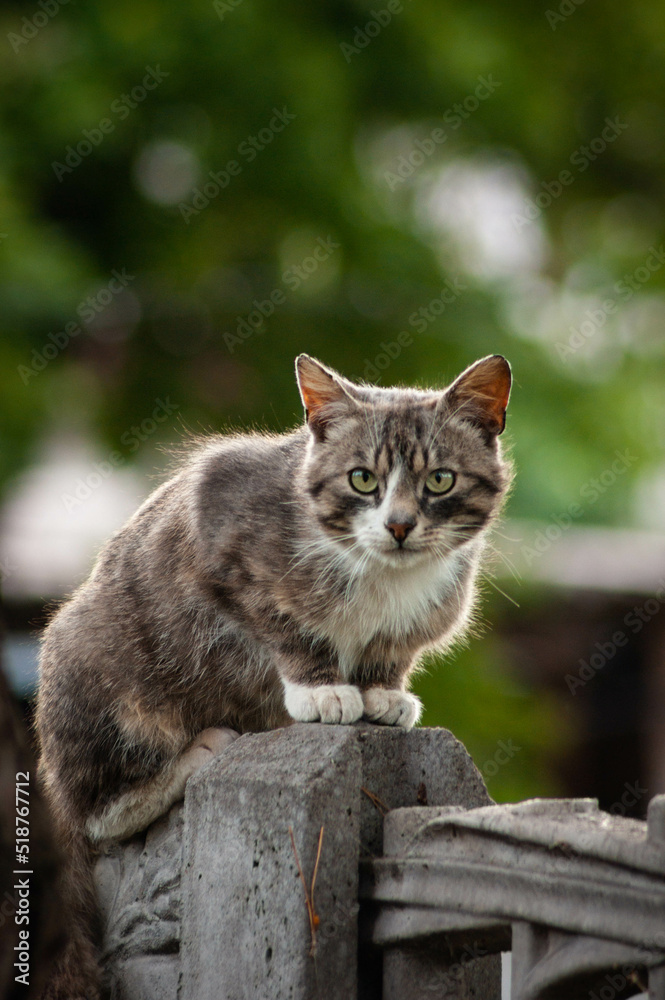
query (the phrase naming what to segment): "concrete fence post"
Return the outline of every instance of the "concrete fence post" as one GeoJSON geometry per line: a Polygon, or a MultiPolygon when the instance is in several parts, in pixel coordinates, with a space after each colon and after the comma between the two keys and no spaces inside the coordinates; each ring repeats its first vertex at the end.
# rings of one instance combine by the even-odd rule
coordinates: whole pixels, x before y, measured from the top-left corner
{"type": "Polygon", "coordinates": [[[324,996],[334,1000],[350,1000],[355,994],[357,956],[358,856],[361,759],[355,732],[345,727],[328,727],[323,733],[304,727],[299,733],[284,730],[243,738],[190,783],[185,810],[182,940],[183,1000],[259,1000],[294,1000],[324,996]],[[322,829],[321,853],[313,896],[314,918],[311,927],[305,891],[299,872],[296,851],[309,893],[322,829]]]}
{"type": "MultiPolygon", "coordinates": [[[[463,746],[446,729],[403,730],[364,724],[349,727],[297,724],[285,729],[243,736],[188,782],[184,808],[179,805],[144,834],[121,845],[110,845],[97,867],[97,881],[106,922],[105,949],[106,974],[112,1000],[375,1000],[381,996],[381,978],[386,978],[386,997],[400,995],[400,1000],[437,995],[432,989],[448,969],[409,947],[379,950],[366,943],[364,927],[372,916],[359,914],[358,870],[364,860],[382,855],[384,816],[394,808],[422,806],[482,806],[491,802],[481,777],[463,746]],[[404,984],[396,994],[390,984],[404,984]]],[[[470,957],[451,996],[498,1000],[499,957],[476,960],[470,957]]]]}

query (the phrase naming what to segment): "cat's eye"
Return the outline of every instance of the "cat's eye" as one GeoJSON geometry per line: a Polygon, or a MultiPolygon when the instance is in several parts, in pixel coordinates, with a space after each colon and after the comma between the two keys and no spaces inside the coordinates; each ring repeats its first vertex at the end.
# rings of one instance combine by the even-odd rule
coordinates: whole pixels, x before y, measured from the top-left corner
{"type": "Polygon", "coordinates": [[[449,492],[453,487],[455,483],[455,475],[452,471],[444,469],[437,469],[429,474],[425,482],[426,489],[432,493],[440,495],[449,492]]]}
{"type": "Polygon", "coordinates": [[[366,494],[373,493],[378,487],[378,481],[376,476],[370,470],[359,468],[351,471],[349,475],[349,479],[352,486],[356,491],[366,494]]]}

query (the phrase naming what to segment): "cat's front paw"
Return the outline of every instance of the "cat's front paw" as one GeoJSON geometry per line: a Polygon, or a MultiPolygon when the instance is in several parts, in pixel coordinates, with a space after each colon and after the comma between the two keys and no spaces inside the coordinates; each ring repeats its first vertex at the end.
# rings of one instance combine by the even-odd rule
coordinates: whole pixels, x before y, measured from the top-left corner
{"type": "Polygon", "coordinates": [[[410,730],[419,719],[422,711],[422,704],[416,696],[408,692],[377,687],[373,687],[363,692],[364,716],[368,720],[379,724],[390,725],[398,725],[410,730]]]}
{"type": "Polygon", "coordinates": [[[331,724],[350,724],[361,718],[364,709],[362,697],[357,687],[344,684],[311,686],[296,684],[284,681],[285,707],[294,720],[304,722],[319,722],[331,724]]]}

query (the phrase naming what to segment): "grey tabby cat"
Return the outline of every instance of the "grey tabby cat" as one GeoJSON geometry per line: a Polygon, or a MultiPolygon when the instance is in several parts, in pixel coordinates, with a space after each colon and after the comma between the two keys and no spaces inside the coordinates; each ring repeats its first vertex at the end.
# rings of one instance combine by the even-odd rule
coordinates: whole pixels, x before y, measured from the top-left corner
{"type": "Polygon", "coordinates": [[[95,954],[89,931],[93,902],[88,875],[90,842],[125,838],[146,827],[183,795],[186,779],[240,732],[262,730],[296,721],[350,724],[363,717],[377,723],[412,727],[421,714],[421,703],[405,688],[422,650],[448,645],[466,624],[474,601],[474,581],[487,528],[498,513],[510,479],[497,439],[503,430],[511,382],[510,367],[502,356],[487,357],[466,370],[446,391],[357,386],[305,354],[297,358],[297,374],[307,425],[284,435],[254,434],[211,437],[195,447],[176,476],[156,490],[104,549],[91,576],[48,625],[43,644],[37,723],[41,747],[41,774],[62,838],[70,850],[69,894],[76,927],[67,955],[46,994],[48,998],[97,997],[95,954]]]}

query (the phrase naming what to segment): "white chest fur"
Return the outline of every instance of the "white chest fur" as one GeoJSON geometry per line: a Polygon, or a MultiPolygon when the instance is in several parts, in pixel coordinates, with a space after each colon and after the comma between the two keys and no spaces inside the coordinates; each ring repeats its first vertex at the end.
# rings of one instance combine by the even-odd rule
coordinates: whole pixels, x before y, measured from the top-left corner
{"type": "Polygon", "coordinates": [[[459,583],[461,556],[454,552],[447,560],[426,561],[409,568],[387,566],[374,562],[353,580],[345,604],[332,608],[324,627],[325,636],[335,645],[343,677],[348,676],[361,661],[363,651],[375,635],[390,636],[397,640],[405,636],[432,614],[433,609],[447,600],[458,604],[463,598],[462,588],[459,583]]]}

